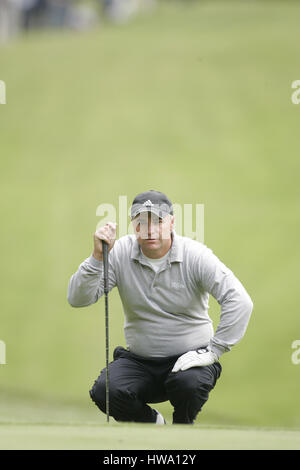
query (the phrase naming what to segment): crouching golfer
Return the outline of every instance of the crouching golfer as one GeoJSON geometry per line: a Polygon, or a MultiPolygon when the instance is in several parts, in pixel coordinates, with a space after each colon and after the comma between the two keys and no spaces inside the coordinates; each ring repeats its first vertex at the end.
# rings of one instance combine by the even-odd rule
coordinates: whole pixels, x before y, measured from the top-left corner
{"type": "MultiPolygon", "coordinates": [[[[109,378],[110,414],[115,420],[163,424],[164,420],[161,414],[147,404],[169,401],[174,408],[173,423],[193,423],[202,408],[221,373],[221,366],[218,360],[223,353],[230,350],[244,335],[253,307],[252,301],[243,286],[230,270],[202,243],[176,234],[173,228],[174,222],[172,204],[164,193],[151,190],[136,196],[131,207],[131,217],[135,234],[123,236],[116,241],[116,224],[108,223],[94,233],[94,252],[80,266],[78,270],[71,278],[68,290],[68,301],[74,307],[83,307],[97,302],[104,292],[103,279],[102,240],[109,244],[109,291],[117,285],[125,316],[124,330],[127,348],[117,347],[114,352],[114,359],[109,365],[109,378]],[[208,310],[209,293],[213,296],[221,306],[220,321],[214,333],[208,310]]],[[[105,370],[104,368],[90,391],[91,398],[102,412],[106,413],[105,370]]]]}

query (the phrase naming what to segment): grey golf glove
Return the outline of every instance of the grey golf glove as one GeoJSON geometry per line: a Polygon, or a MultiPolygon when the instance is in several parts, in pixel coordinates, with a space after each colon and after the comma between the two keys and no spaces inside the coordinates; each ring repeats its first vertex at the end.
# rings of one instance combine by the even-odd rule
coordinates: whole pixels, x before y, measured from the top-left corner
{"type": "Polygon", "coordinates": [[[196,351],[190,351],[186,353],[179,357],[174,366],[171,372],[177,372],[180,370],[186,370],[193,367],[201,367],[210,365],[217,361],[218,359],[217,355],[213,352],[207,349],[200,349],[196,351]]]}

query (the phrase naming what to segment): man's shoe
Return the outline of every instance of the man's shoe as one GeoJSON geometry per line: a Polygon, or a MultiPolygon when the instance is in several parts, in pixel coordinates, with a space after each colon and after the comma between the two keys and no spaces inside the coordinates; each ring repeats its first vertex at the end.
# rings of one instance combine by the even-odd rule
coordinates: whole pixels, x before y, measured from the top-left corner
{"type": "Polygon", "coordinates": [[[162,415],[155,409],[153,410],[155,411],[157,416],[156,415],[156,420],[155,424],[162,425],[166,424],[166,422],[162,415]]]}

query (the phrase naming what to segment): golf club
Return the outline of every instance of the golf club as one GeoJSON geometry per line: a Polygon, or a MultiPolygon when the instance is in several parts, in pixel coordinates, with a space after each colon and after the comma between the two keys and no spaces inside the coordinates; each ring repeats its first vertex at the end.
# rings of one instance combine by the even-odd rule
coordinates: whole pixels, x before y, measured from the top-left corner
{"type": "Polygon", "coordinates": [[[106,408],[107,422],[109,422],[109,373],[108,369],[109,361],[109,329],[108,306],[108,244],[102,240],[103,254],[104,276],[104,283],[105,305],[105,324],[106,346],[106,408]]]}

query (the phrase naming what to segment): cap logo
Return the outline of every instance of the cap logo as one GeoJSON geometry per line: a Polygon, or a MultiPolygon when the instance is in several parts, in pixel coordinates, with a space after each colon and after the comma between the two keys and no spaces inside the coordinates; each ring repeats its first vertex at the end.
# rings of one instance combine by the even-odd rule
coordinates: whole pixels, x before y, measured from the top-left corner
{"type": "Polygon", "coordinates": [[[150,201],[152,200],[148,200],[144,202],[143,205],[144,206],[153,206],[154,204],[150,201]]]}

